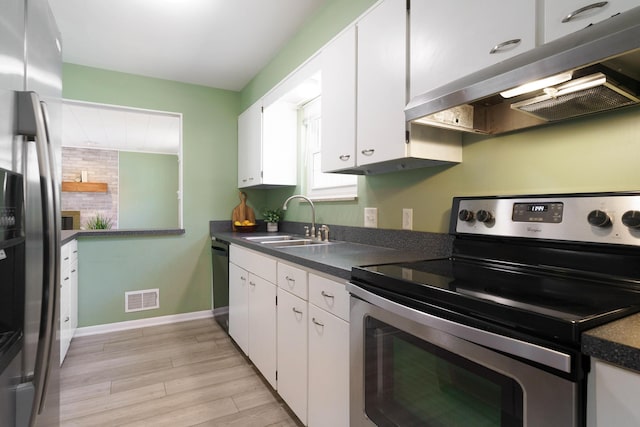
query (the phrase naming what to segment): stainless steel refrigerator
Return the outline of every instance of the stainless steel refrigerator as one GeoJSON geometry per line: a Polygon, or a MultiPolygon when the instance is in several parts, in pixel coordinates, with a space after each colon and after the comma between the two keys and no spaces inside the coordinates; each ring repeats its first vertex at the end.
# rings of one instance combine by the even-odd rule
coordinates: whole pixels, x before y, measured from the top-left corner
{"type": "Polygon", "coordinates": [[[46,0],[1,0],[0,8],[0,427],[59,426],[59,284],[60,215],[59,206],[61,167],[60,145],[62,69],[60,35],[46,0]]]}

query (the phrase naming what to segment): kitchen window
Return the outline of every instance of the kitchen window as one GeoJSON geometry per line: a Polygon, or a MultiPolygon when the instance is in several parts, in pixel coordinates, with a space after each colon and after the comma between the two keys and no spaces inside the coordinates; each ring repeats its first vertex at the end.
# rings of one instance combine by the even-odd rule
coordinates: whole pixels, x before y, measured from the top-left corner
{"type": "Polygon", "coordinates": [[[352,175],[329,173],[323,173],[321,167],[321,97],[317,97],[305,104],[302,108],[302,122],[303,162],[305,194],[313,200],[338,200],[355,199],[357,195],[357,175],[352,175]]]}

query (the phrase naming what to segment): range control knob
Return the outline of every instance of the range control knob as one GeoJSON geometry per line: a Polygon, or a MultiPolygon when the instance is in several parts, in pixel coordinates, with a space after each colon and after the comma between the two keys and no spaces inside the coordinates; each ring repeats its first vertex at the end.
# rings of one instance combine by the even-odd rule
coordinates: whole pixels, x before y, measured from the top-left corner
{"type": "Polygon", "coordinates": [[[629,210],[622,215],[621,219],[623,224],[628,227],[631,228],[639,228],[640,226],[640,211],[634,210],[629,210]]]}
{"type": "Polygon", "coordinates": [[[478,210],[476,214],[476,217],[479,222],[488,223],[486,222],[490,222],[493,220],[493,216],[490,211],[484,210],[478,210]]]}
{"type": "Polygon", "coordinates": [[[459,211],[458,217],[460,221],[467,222],[472,221],[474,218],[474,212],[466,209],[463,209],[459,211]]]}
{"type": "Polygon", "coordinates": [[[593,226],[603,228],[610,226],[612,222],[610,216],[605,212],[601,210],[592,210],[588,215],[587,219],[589,223],[593,226]]]}

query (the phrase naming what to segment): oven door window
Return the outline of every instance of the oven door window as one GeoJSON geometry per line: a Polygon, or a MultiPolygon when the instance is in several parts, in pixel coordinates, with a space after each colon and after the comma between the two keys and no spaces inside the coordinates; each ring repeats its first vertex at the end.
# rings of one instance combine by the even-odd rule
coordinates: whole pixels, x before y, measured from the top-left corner
{"type": "Polygon", "coordinates": [[[368,417],[378,426],[436,426],[440,427],[463,426],[523,426],[523,392],[521,386],[513,379],[413,336],[374,318],[367,317],[365,337],[365,410],[368,417]]]}

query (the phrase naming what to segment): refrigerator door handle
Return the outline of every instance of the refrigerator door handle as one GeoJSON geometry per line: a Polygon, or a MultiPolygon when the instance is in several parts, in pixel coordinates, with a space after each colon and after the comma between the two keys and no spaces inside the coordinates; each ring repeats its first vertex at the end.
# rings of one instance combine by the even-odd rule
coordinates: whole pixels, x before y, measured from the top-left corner
{"type": "Polygon", "coordinates": [[[56,202],[53,162],[48,135],[47,123],[43,106],[37,93],[33,92],[18,92],[18,134],[35,139],[36,149],[40,178],[43,218],[43,277],[42,304],[39,337],[33,381],[34,387],[34,397],[30,425],[34,423],[37,414],[41,413],[44,406],[44,398],[49,374],[51,354],[54,340],[56,312],[58,289],[59,263],[59,234],[57,225],[56,202]]]}

